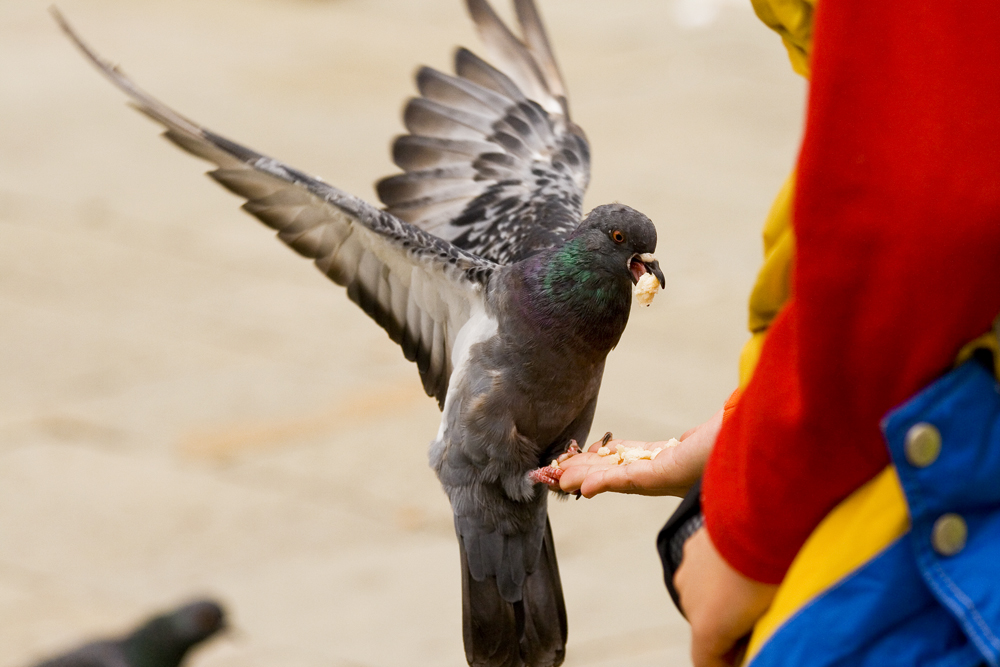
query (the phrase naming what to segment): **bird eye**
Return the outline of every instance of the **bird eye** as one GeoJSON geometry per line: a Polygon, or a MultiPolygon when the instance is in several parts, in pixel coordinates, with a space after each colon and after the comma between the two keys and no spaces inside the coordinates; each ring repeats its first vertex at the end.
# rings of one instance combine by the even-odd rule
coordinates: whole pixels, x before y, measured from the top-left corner
{"type": "Polygon", "coordinates": [[[611,232],[611,237],[614,242],[620,244],[625,241],[625,237],[624,233],[619,230],[615,230],[611,232]]]}

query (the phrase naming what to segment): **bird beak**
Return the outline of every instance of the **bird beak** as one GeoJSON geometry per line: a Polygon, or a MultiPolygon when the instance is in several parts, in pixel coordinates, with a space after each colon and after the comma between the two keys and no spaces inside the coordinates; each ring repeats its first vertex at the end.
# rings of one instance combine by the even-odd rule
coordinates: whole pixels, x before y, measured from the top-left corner
{"type": "Polygon", "coordinates": [[[659,266],[658,260],[650,253],[634,254],[629,261],[629,271],[630,269],[633,284],[637,283],[639,279],[646,273],[652,273],[659,281],[661,288],[665,288],[665,278],[659,266]]]}

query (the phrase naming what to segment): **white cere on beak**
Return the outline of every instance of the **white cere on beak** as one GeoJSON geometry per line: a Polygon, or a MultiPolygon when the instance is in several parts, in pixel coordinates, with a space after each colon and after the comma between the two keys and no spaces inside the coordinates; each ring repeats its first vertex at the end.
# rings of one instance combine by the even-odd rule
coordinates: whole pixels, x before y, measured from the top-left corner
{"type": "Polygon", "coordinates": [[[652,253],[643,253],[638,256],[640,260],[646,263],[651,263],[657,260],[652,253]]]}

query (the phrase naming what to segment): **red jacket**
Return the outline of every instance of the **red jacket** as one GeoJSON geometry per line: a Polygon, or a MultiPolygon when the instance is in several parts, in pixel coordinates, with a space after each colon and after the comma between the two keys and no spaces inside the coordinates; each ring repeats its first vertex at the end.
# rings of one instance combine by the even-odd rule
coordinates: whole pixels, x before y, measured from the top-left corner
{"type": "Polygon", "coordinates": [[[790,298],[771,327],[754,375],[724,425],[707,467],[703,485],[703,509],[713,543],[732,566],[755,580],[776,584],[811,531],[835,505],[890,463],[878,425],[882,416],[949,368],[961,346],[987,330],[1000,310],[1000,7],[992,0],[975,0],[961,4],[822,0],[815,17],[810,96],[793,215],[797,249],[790,298]]]}

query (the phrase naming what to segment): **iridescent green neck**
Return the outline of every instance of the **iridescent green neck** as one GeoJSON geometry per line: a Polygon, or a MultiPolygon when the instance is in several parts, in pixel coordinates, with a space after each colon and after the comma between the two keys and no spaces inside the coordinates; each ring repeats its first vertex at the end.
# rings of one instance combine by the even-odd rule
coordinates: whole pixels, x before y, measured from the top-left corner
{"type": "Polygon", "coordinates": [[[530,287],[528,296],[530,315],[540,326],[558,331],[560,337],[570,337],[581,341],[588,347],[606,352],[617,343],[628,319],[631,297],[631,285],[627,276],[615,271],[609,264],[611,260],[589,246],[586,238],[576,238],[560,247],[536,256],[536,264],[528,280],[530,287]]]}
{"type": "Polygon", "coordinates": [[[570,241],[560,248],[556,249],[548,262],[541,267],[540,284],[544,297],[553,302],[585,306],[599,309],[610,305],[615,301],[619,287],[614,280],[610,280],[607,273],[594,265],[595,253],[587,248],[584,238],[578,238],[570,241]]]}

